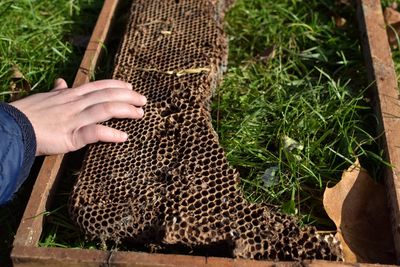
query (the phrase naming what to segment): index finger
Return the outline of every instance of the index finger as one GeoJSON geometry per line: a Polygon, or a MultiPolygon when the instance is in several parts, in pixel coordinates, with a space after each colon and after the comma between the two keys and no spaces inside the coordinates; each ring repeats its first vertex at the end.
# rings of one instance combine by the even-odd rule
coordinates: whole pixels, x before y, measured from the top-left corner
{"type": "Polygon", "coordinates": [[[110,79],[103,79],[105,80],[101,80],[90,82],[72,89],[73,90],[77,90],[77,91],[79,95],[83,95],[92,92],[102,90],[108,88],[124,88],[129,90],[133,89],[131,84],[123,81],[110,79]]]}

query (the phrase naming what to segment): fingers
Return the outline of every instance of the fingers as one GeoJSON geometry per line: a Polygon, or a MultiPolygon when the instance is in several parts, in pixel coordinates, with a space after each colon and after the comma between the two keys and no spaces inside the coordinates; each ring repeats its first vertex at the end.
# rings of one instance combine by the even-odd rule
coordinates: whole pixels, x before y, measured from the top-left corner
{"type": "Polygon", "coordinates": [[[135,107],[129,104],[120,102],[106,102],[93,105],[84,110],[76,116],[74,126],[78,128],[88,125],[102,122],[106,121],[112,118],[123,118],[138,119],[143,117],[144,113],[142,108],[135,107]]]}
{"type": "Polygon", "coordinates": [[[54,91],[63,89],[67,89],[68,87],[68,86],[65,80],[61,78],[59,78],[55,80],[54,84],[54,88],[51,90],[54,91]]]}
{"type": "Polygon", "coordinates": [[[94,91],[102,90],[106,88],[121,88],[125,89],[132,90],[132,85],[128,83],[122,81],[116,80],[107,79],[103,80],[100,80],[88,83],[73,89],[77,91],[79,95],[83,95],[94,91]]]}
{"type": "Polygon", "coordinates": [[[146,98],[134,91],[120,88],[108,88],[106,89],[97,91],[93,91],[89,93],[82,96],[80,101],[81,109],[84,109],[95,104],[107,102],[121,102],[133,105],[139,107],[146,105],[146,98]]]}
{"type": "Polygon", "coordinates": [[[124,132],[102,125],[93,124],[88,126],[83,127],[76,132],[73,139],[73,149],[79,149],[88,144],[99,142],[99,141],[104,142],[123,142],[128,139],[128,135],[124,132]]]}

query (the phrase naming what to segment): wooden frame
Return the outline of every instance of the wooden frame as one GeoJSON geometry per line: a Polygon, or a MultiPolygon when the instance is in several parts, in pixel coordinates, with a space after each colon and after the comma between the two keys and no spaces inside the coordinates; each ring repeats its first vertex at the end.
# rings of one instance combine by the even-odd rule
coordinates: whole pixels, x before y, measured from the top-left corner
{"type": "MultiPolygon", "coordinates": [[[[30,198],[14,241],[11,257],[15,266],[141,266],[256,266],[312,266],[316,265],[333,266],[339,265],[343,266],[351,264],[324,261],[288,262],[274,262],[181,255],[152,254],[137,252],[104,251],[81,249],[46,248],[37,247],[43,229],[44,219],[44,213],[51,204],[53,194],[55,190],[58,178],[63,171],[64,155],[47,156],[39,173],[30,198]]],[[[382,128],[385,132],[383,142],[388,160],[395,167],[386,173],[387,190],[392,214],[393,230],[398,258],[400,258],[400,184],[398,172],[396,167],[400,166],[400,138],[396,137],[400,130],[400,103],[398,99],[397,82],[386,34],[386,29],[379,0],[358,0],[358,15],[370,81],[375,84],[376,112],[382,123],[382,128]]],[[[90,76],[99,60],[103,44],[107,37],[119,0],[105,0],[105,1],[75,80],[74,86],[78,86],[89,81],[90,76]]]]}
{"type": "Polygon", "coordinates": [[[391,169],[387,169],[385,175],[385,180],[389,206],[391,212],[392,226],[395,247],[398,263],[400,259],[400,176],[399,172],[400,164],[400,108],[399,91],[397,83],[397,78],[394,67],[384,19],[380,0],[362,0],[358,2],[358,15],[365,60],[369,81],[373,86],[374,103],[375,111],[379,118],[381,127],[380,131],[384,133],[381,142],[385,151],[387,161],[394,167],[391,169]]]}

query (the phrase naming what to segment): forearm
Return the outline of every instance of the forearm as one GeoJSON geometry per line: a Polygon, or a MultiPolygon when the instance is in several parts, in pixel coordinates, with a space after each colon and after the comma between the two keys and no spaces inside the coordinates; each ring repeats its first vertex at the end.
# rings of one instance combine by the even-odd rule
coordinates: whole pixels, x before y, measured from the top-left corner
{"type": "Polygon", "coordinates": [[[33,128],[26,116],[16,108],[4,103],[0,103],[0,205],[10,200],[14,194],[25,180],[28,175],[35,158],[36,146],[36,140],[33,128]]]}

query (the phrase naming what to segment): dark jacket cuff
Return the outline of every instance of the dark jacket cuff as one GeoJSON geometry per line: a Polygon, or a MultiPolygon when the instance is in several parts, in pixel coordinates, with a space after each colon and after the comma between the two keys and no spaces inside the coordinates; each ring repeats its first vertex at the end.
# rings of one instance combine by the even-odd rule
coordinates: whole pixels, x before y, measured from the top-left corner
{"type": "Polygon", "coordinates": [[[36,152],[36,138],[33,126],[25,114],[13,106],[6,103],[0,103],[0,110],[7,112],[15,121],[19,126],[21,130],[25,150],[24,153],[24,161],[21,167],[21,177],[19,178],[25,179],[29,175],[30,169],[33,164],[35,158],[36,152]]]}

